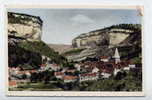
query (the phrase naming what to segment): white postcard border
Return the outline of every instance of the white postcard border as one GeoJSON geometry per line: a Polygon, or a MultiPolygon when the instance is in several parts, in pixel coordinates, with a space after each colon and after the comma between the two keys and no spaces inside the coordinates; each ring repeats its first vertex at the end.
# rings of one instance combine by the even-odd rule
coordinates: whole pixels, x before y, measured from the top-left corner
{"type": "Polygon", "coordinates": [[[144,51],[144,22],[143,20],[144,10],[142,5],[122,5],[124,6],[116,5],[62,5],[54,5],[56,4],[48,5],[20,5],[16,4],[18,5],[5,5],[5,47],[6,45],[5,49],[6,61],[5,67],[6,79],[5,83],[6,85],[6,96],[145,96],[145,77],[144,73],[145,75],[144,69],[145,71],[145,66],[144,59],[145,61],[144,53],[145,49],[144,51]],[[10,8],[30,8],[28,9],[37,8],[52,8],[58,9],[56,8],[68,9],[73,8],[80,9],[78,8],[87,9],[101,9],[99,8],[106,9],[140,9],[142,14],[143,14],[142,17],[142,91],[136,92],[124,92],[106,91],[95,92],[93,91],[74,91],[9,91],[8,88],[8,44],[7,21],[7,9],[10,8]]]}

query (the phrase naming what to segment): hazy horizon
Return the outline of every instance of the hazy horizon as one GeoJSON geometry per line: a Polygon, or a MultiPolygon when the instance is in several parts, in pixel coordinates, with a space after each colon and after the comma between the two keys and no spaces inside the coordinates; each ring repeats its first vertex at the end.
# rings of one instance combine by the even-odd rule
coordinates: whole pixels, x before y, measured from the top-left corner
{"type": "Polygon", "coordinates": [[[137,10],[115,9],[35,9],[21,9],[18,8],[14,9],[9,9],[8,11],[14,12],[27,14],[31,15],[38,16],[43,20],[42,35],[42,40],[46,42],[48,44],[61,44],[70,45],[72,41],[72,39],[83,33],[87,33],[88,32],[106,27],[108,27],[115,24],[123,24],[121,23],[130,24],[141,24],[141,18],[139,15],[138,17],[139,13],[137,10]]]}

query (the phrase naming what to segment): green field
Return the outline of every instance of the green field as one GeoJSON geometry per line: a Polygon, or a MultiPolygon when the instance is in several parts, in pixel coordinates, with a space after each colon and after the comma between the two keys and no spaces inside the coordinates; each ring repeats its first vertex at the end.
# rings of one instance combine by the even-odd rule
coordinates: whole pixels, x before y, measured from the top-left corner
{"type": "Polygon", "coordinates": [[[23,85],[20,85],[16,88],[10,89],[10,91],[61,91],[62,89],[57,87],[52,83],[46,84],[39,82],[35,83],[27,83],[23,85]]]}

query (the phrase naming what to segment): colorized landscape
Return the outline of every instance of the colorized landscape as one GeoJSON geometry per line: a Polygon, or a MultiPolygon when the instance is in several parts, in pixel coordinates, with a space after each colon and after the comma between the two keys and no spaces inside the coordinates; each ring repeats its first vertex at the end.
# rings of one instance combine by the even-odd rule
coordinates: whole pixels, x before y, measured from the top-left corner
{"type": "MultiPolygon", "coordinates": [[[[66,19],[61,20],[59,15],[57,16],[59,20],[53,23],[53,19],[49,19],[52,21],[53,27],[57,27],[57,29],[53,28],[49,28],[45,31],[46,24],[44,23],[48,23],[39,16],[17,12],[8,12],[8,58],[9,68],[8,66],[9,74],[9,91],[136,91],[142,91],[142,44],[141,37],[142,27],[140,22],[135,22],[131,20],[138,19],[138,14],[125,16],[124,22],[119,22],[115,24],[112,23],[107,25],[102,25],[105,27],[97,28],[94,20],[90,20],[88,16],[92,16],[92,12],[95,16],[99,16],[92,10],[91,14],[86,17],[79,15],[73,18],[72,17],[72,21],[77,21],[77,24],[72,24],[66,25],[66,19]],[[88,30],[84,27],[88,27],[87,24],[90,27],[94,25],[96,29],[92,28],[88,28],[90,31],[82,33],[78,33],[74,35],[71,33],[75,29],[88,30]],[[59,21],[65,22],[63,25],[65,28],[60,27],[59,21]],[[58,33],[52,33],[53,29],[61,34],[55,35],[58,33]],[[66,32],[66,28],[69,28],[69,33],[66,32]],[[127,22],[129,17],[131,22],[127,22]],[[82,26],[78,27],[80,23],[82,26]],[[46,35],[47,31],[49,35],[46,35]]],[[[68,16],[72,16],[69,14],[63,14],[67,10],[62,11],[63,17],[68,16]]],[[[117,11],[121,14],[124,11],[117,11]]],[[[79,9],[76,13],[80,13],[79,9]]],[[[100,18],[100,16],[95,18],[94,19],[100,18]]]]}

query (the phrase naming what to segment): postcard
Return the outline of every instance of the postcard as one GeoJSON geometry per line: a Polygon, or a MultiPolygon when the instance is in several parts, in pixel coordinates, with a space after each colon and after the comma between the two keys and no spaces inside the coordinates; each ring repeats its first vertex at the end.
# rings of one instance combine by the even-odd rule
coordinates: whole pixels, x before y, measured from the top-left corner
{"type": "Polygon", "coordinates": [[[7,95],[12,96],[143,96],[144,94],[143,59],[142,46],[143,48],[143,26],[142,22],[143,12],[142,7],[129,7],[121,6],[122,7],[96,6],[51,6],[23,7],[8,7],[6,13],[7,27],[6,29],[7,33],[8,65],[6,69],[7,77],[6,87],[7,95]]]}

